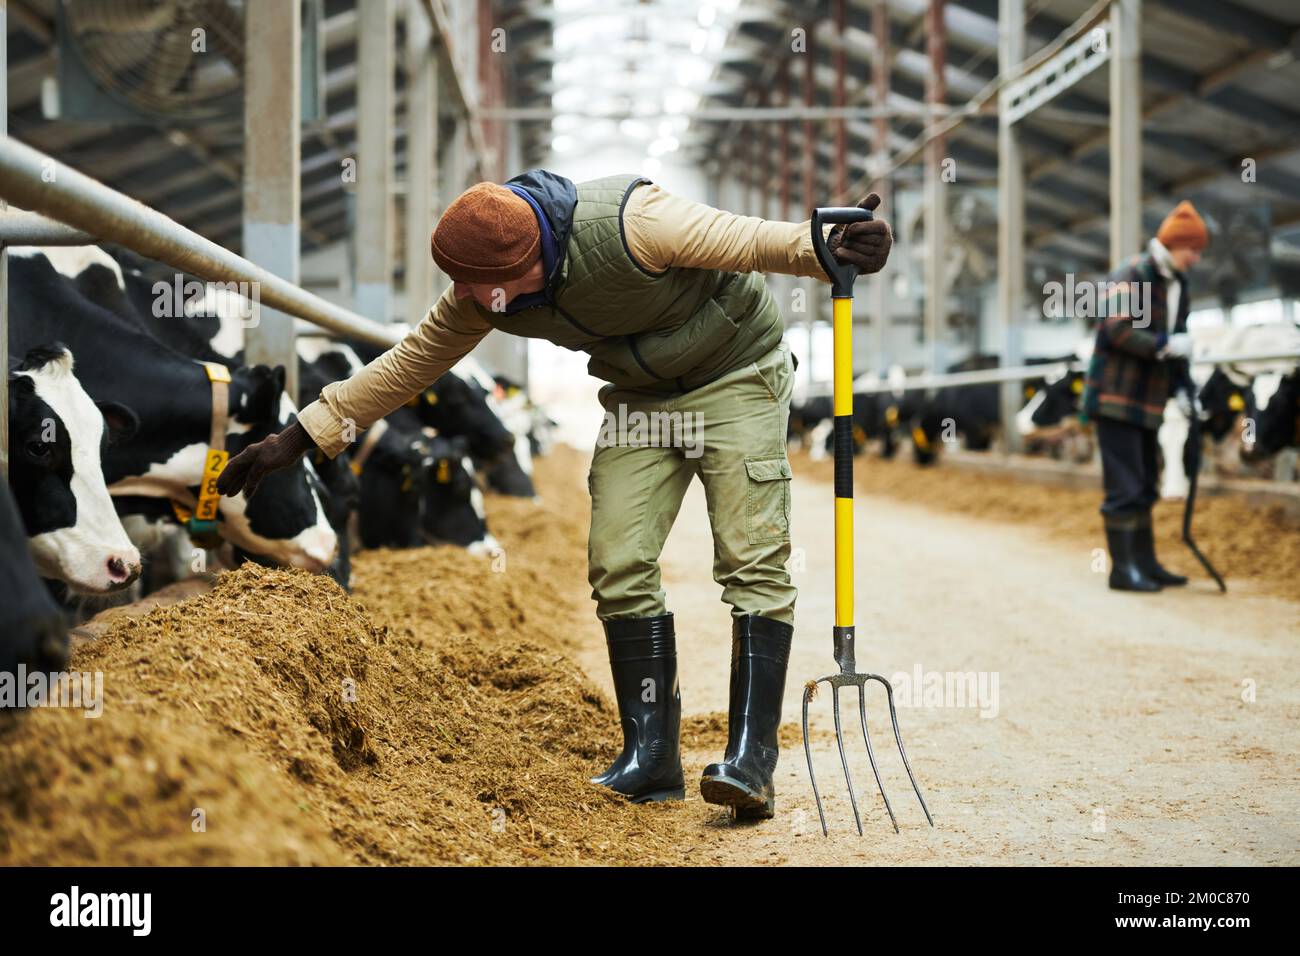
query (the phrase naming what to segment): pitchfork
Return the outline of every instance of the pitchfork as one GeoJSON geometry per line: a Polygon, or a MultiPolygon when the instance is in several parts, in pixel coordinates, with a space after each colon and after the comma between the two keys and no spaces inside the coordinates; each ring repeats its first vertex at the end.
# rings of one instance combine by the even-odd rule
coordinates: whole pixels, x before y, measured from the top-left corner
{"type": "Polygon", "coordinates": [[[829,250],[824,233],[825,224],[849,224],[873,219],[872,211],[855,207],[815,208],[812,218],[812,240],[820,263],[831,279],[833,307],[833,373],[835,536],[835,625],[833,629],[834,658],[841,671],[805,684],[802,714],[804,745],[810,777],[824,835],[829,833],[813,766],[808,725],[809,703],[821,682],[831,686],[836,738],[859,836],[863,830],[844,746],[839,695],[841,687],[857,687],[861,727],[875,780],[896,833],[900,830],[881,780],[867,726],[865,694],[867,682],[878,681],[886,690],[893,732],[911,783],[931,827],[934,823],[907,758],[899,729],[892,685],[881,675],[855,671],[853,496],[852,423],[852,296],[857,267],[837,261],[829,250]]]}

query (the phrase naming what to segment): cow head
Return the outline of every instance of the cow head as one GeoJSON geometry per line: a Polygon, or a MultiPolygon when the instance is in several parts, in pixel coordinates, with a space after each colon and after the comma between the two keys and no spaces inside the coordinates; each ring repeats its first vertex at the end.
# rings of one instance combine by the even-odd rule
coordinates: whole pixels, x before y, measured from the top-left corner
{"type": "Polygon", "coordinates": [[[361,475],[361,501],[359,509],[359,526],[362,543],[367,547],[416,547],[423,543],[418,518],[424,505],[426,486],[435,463],[431,439],[419,431],[400,428],[390,425],[378,439],[368,457],[361,475]]]}
{"type": "MultiPolygon", "coordinates": [[[[318,572],[328,568],[338,554],[338,536],[330,523],[326,510],[324,487],[310,462],[304,459],[293,466],[266,475],[251,499],[242,494],[221,498],[222,536],[243,551],[261,555],[276,563],[318,572]]],[[[247,446],[287,427],[296,417],[296,408],[287,395],[279,393],[279,412],[272,421],[245,428],[235,423],[227,434],[227,447],[232,457],[247,446]]]]}
{"type": "Polygon", "coordinates": [[[1246,389],[1236,383],[1221,368],[1216,368],[1199,392],[1199,403],[1202,409],[1203,429],[1217,443],[1231,432],[1244,411],[1247,403],[1246,389]]]}
{"type": "Polygon", "coordinates": [[[141,557],[124,530],[107,491],[101,461],[102,452],[109,443],[128,439],[138,427],[138,419],[130,409],[117,403],[92,401],[76,378],[72,354],[62,346],[32,349],[9,377],[11,455],[10,480],[39,574],[65,582],[75,593],[102,594],[124,589],[140,575],[141,557]]]}
{"type": "Polygon", "coordinates": [[[260,364],[249,367],[245,366],[237,367],[232,373],[232,382],[236,387],[236,395],[231,414],[235,421],[248,425],[278,424],[281,417],[281,396],[284,390],[286,375],[283,365],[272,367],[260,364]]]}
{"type": "Polygon", "coordinates": [[[432,462],[426,487],[422,521],[423,532],[432,543],[449,543],[467,547],[472,553],[490,553],[498,548],[496,540],[488,533],[482,493],[474,476],[472,462],[467,454],[468,444],[464,438],[448,438],[440,436],[431,440],[432,462]]]}
{"type": "Polygon", "coordinates": [[[1252,441],[1247,441],[1244,434],[1241,456],[1246,461],[1255,462],[1275,454],[1285,448],[1300,446],[1300,368],[1286,374],[1274,372],[1255,376],[1248,391],[1245,414],[1254,424],[1252,441]]]}
{"type": "Polygon", "coordinates": [[[442,376],[415,399],[418,416],[423,424],[436,429],[442,436],[467,438],[469,454],[481,462],[493,462],[514,447],[514,436],[489,405],[486,392],[476,384],[461,378],[453,372],[442,376]]]}

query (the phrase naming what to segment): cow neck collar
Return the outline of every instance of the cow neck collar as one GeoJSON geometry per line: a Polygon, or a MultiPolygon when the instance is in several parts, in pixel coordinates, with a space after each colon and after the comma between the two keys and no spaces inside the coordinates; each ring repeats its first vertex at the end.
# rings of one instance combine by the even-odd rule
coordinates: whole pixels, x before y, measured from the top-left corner
{"type": "Polygon", "coordinates": [[[231,373],[227,367],[217,363],[200,361],[204,368],[210,385],[212,408],[209,448],[221,451],[225,451],[229,408],[229,393],[231,381],[231,373]]]}

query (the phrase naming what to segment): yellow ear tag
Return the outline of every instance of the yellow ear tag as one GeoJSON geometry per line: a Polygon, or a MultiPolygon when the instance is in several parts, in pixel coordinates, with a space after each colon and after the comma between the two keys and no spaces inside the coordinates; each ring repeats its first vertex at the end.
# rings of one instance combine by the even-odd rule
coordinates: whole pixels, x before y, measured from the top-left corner
{"type": "Polygon", "coordinates": [[[1245,410],[1245,403],[1243,398],[1240,393],[1233,392],[1228,399],[1228,406],[1231,411],[1237,412],[1245,410]]]}
{"type": "Polygon", "coordinates": [[[1036,388],[1029,386],[1024,389],[1024,399],[1031,399],[1036,393],[1036,388]]]}
{"type": "Polygon", "coordinates": [[[929,446],[929,441],[923,429],[919,425],[913,429],[912,434],[913,439],[916,445],[923,451],[928,450],[929,446]]]}
{"type": "Polygon", "coordinates": [[[450,483],[450,459],[439,459],[436,477],[437,484],[446,484],[450,483]]]}
{"type": "Polygon", "coordinates": [[[424,401],[428,404],[431,405],[437,404],[438,400],[437,394],[430,390],[426,390],[423,394],[424,401]]]}
{"type": "Polygon", "coordinates": [[[1082,379],[1075,379],[1072,383],[1071,388],[1073,393],[1077,395],[1082,393],[1084,389],[1084,384],[1082,379]]]}
{"type": "Polygon", "coordinates": [[[898,420],[898,410],[896,406],[890,405],[886,411],[886,421],[889,426],[895,426],[898,420]]]}

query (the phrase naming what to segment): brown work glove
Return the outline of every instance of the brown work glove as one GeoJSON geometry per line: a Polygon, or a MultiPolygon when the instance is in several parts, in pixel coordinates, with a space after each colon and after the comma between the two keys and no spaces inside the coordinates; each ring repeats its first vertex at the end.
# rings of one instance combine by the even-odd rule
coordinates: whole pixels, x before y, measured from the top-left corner
{"type": "MultiPolygon", "coordinates": [[[[827,245],[831,252],[839,261],[856,265],[859,275],[877,273],[885,266],[892,244],[892,234],[888,223],[880,218],[869,221],[834,226],[828,238],[827,245]]],[[[881,201],[879,195],[871,193],[858,204],[859,208],[875,211],[881,201]]]]}
{"type": "Polygon", "coordinates": [[[229,461],[217,480],[217,490],[224,496],[234,496],[242,491],[250,499],[266,474],[294,465],[306,452],[317,449],[314,442],[300,423],[296,421],[287,428],[247,447],[229,461]]]}

